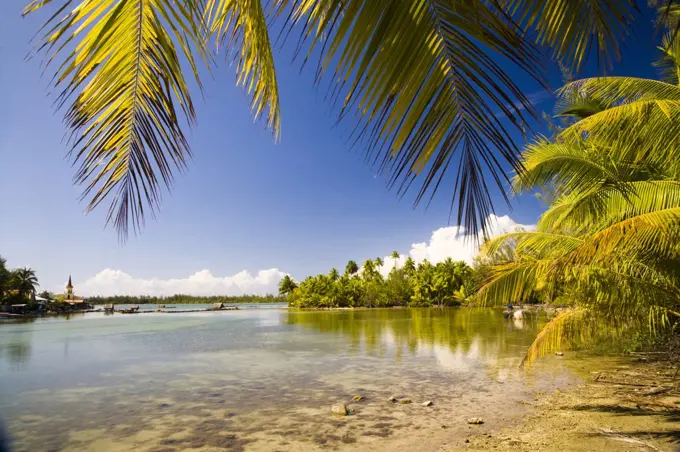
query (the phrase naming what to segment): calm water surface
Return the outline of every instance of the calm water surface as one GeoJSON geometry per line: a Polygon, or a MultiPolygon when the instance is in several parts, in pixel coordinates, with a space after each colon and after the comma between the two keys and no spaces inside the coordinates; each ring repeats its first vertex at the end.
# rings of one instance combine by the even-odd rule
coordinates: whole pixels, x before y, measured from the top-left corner
{"type": "Polygon", "coordinates": [[[527,409],[520,403],[537,391],[554,389],[572,378],[556,359],[549,359],[530,373],[517,369],[523,353],[534,338],[540,322],[536,319],[517,322],[506,320],[498,310],[446,309],[392,309],[345,311],[301,312],[276,308],[254,308],[237,311],[176,314],[106,315],[94,313],[66,318],[45,318],[26,323],[0,322],[0,412],[8,423],[17,451],[80,450],[86,451],[273,450],[317,450],[353,448],[363,444],[377,451],[420,444],[419,450],[440,448],[442,441],[457,445],[471,427],[464,423],[468,416],[482,416],[487,422],[481,429],[506,425],[527,409]],[[330,416],[330,405],[344,400],[355,412],[344,418],[330,416]],[[389,396],[412,399],[412,405],[386,403],[389,396]],[[358,393],[367,399],[352,405],[351,398],[358,393]],[[431,408],[420,406],[426,399],[435,402],[431,408]]]}

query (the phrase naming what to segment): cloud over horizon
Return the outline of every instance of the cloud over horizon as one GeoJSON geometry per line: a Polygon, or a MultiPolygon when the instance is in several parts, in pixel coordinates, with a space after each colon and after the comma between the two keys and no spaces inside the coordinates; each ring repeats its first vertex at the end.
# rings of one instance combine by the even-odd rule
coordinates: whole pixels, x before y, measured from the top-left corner
{"type": "MultiPolygon", "coordinates": [[[[204,296],[211,295],[274,294],[278,292],[278,283],[287,273],[277,268],[261,270],[253,274],[245,270],[230,276],[216,276],[208,269],[201,270],[185,278],[167,279],[154,278],[150,279],[136,278],[121,270],[107,268],[81,283],[74,283],[76,293],[83,296],[105,295],[144,295],[167,296],[178,294],[204,296]]],[[[401,253],[396,265],[401,267],[409,255],[418,263],[426,259],[433,263],[438,263],[449,257],[471,263],[478,252],[476,234],[467,233],[464,227],[448,226],[433,231],[428,242],[414,242],[406,254],[401,253]]],[[[508,216],[499,216],[491,215],[489,235],[493,237],[520,229],[533,230],[535,225],[519,224],[508,216]]],[[[384,264],[379,270],[385,277],[396,263],[390,255],[383,257],[384,264]]],[[[55,290],[59,294],[64,289],[60,287],[55,290]]],[[[302,280],[306,275],[297,275],[302,280]]]]}
{"type": "MultiPolygon", "coordinates": [[[[450,257],[455,261],[461,260],[471,264],[478,253],[478,246],[477,233],[467,233],[465,227],[447,226],[438,229],[432,232],[429,242],[421,242],[412,244],[408,254],[401,254],[397,262],[397,266],[401,267],[409,256],[417,263],[421,262],[426,259],[435,264],[441,262],[450,257]]],[[[490,238],[496,237],[503,234],[520,230],[530,231],[535,229],[535,225],[528,225],[517,223],[507,215],[501,217],[492,214],[489,218],[489,229],[488,234],[490,238]]],[[[384,264],[379,270],[385,277],[394,266],[396,260],[389,256],[383,258],[384,264]]]]}
{"type": "Polygon", "coordinates": [[[145,295],[166,296],[181,294],[202,296],[213,295],[232,295],[277,293],[279,280],[286,274],[278,269],[273,268],[259,271],[254,275],[245,270],[231,276],[220,277],[213,275],[210,270],[206,269],[197,272],[185,278],[169,279],[161,279],[157,278],[149,279],[136,278],[120,270],[106,269],[80,284],[74,284],[76,293],[83,296],[106,295],[145,295]]]}

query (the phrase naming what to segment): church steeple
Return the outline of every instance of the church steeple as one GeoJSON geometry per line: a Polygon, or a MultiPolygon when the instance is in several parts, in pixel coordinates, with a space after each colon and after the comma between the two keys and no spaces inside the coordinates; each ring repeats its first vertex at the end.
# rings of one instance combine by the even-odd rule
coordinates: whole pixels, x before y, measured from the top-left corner
{"type": "Polygon", "coordinates": [[[67,282],[66,289],[65,300],[72,300],[73,298],[73,288],[71,279],[71,275],[69,275],[68,284],[67,282]]]}

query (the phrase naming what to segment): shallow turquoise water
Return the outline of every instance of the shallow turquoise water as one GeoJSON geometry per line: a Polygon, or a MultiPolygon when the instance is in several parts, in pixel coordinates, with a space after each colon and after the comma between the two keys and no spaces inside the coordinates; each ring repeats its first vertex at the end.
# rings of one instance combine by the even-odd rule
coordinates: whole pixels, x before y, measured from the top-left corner
{"type": "Polygon", "coordinates": [[[105,315],[97,313],[20,323],[0,321],[0,411],[9,424],[17,450],[240,450],[275,450],[355,447],[357,443],[389,445],[391,441],[405,441],[417,431],[454,423],[468,415],[481,415],[490,420],[501,419],[523,410],[518,404],[536,391],[567,382],[570,376],[557,364],[527,374],[517,369],[523,352],[533,340],[540,322],[534,318],[521,322],[505,321],[500,311],[461,309],[387,309],[344,311],[296,311],[271,307],[222,312],[200,312],[181,314],[105,315]],[[355,414],[341,422],[329,415],[331,403],[350,400],[353,394],[364,394],[366,401],[355,405],[355,414]],[[387,406],[385,400],[391,395],[413,399],[413,406],[387,406]],[[434,407],[425,412],[416,401],[434,400],[434,407]]]}

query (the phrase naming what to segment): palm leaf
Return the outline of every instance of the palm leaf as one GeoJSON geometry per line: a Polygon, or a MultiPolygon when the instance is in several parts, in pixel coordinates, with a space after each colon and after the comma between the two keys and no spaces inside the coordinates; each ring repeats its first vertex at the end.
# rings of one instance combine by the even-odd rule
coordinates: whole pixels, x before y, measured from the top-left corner
{"type": "MultiPolygon", "coordinates": [[[[136,230],[142,225],[146,206],[153,212],[159,204],[162,186],[171,186],[174,171],[184,169],[190,150],[181,127],[180,112],[189,124],[193,124],[195,113],[180,58],[183,54],[200,86],[194,55],[194,51],[205,57],[200,16],[199,2],[185,2],[181,4],[165,0],[84,0],[68,13],[62,14],[72,2],[68,0],[47,23],[38,48],[47,53],[47,65],[58,64],[53,84],[61,90],[56,102],[60,107],[70,102],[65,117],[71,129],[71,152],[79,168],[74,181],[85,186],[83,198],[88,199],[87,212],[109,200],[107,224],[113,223],[122,239],[126,239],[129,223],[136,230]]],[[[36,2],[27,5],[26,14],[41,8],[49,2],[36,2]]]]}
{"type": "Polygon", "coordinates": [[[527,27],[535,28],[537,33],[536,41],[541,45],[549,47],[552,51],[555,58],[570,68],[571,72],[576,72],[583,66],[587,59],[592,46],[597,48],[599,60],[610,66],[613,61],[621,58],[621,40],[631,33],[631,25],[637,13],[637,5],[635,0],[577,0],[557,1],[503,0],[506,10],[520,23],[527,27]]]}
{"type": "Polygon", "coordinates": [[[280,135],[280,117],[278,88],[273,57],[265,15],[260,0],[207,0],[205,11],[207,15],[206,20],[210,27],[211,32],[216,35],[219,44],[227,44],[228,48],[235,47],[239,49],[236,57],[237,65],[237,84],[245,88],[252,98],[252,108],[255,119],[267,112],[267,126],[273,131],[277,140],[280,135]]]}

